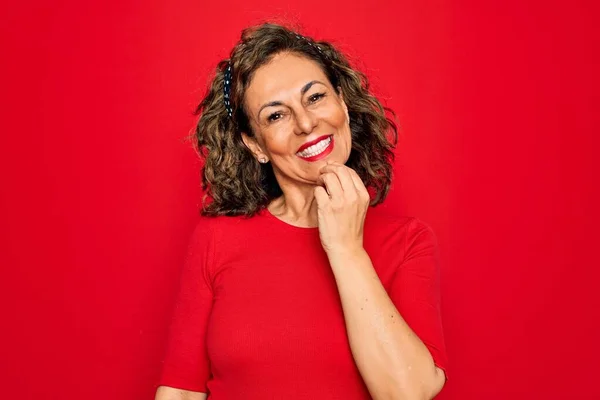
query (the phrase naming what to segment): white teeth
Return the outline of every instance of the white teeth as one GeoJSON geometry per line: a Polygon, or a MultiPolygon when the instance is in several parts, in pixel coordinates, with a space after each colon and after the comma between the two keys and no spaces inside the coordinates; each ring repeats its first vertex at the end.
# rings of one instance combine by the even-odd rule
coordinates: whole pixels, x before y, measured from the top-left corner
{"type": "Polygon", "coordinates": [[[300,152],[296,153],[298,156],[303,157],[312,157],[317,155],[321,153],[327,148],[331,141],[331,136],[328,137],[328,138],[321,141],[300,152]]]}

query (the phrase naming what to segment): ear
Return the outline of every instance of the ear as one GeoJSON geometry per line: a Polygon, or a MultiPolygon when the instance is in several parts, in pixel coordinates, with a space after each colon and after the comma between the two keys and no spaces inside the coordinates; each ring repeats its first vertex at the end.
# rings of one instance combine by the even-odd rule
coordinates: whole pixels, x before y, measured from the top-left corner
{"type": "Polygon", "coordinates": [[[268,158],[262,149],[255,137],[252,137],[245,132],[241,132],[242,138],[245,145],[253,154],[257,160],[268,160],[268,158]]]}

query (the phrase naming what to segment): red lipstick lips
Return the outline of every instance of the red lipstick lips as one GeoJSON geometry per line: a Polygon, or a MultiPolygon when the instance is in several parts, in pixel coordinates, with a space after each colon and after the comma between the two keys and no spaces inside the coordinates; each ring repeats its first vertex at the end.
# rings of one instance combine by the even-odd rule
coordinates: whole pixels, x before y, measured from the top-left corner
{"type": "Polygon", "coordinates": [[[297,153],[298,153],[319,142],[328,138],[331,135],[324,135],[322,136],[309,142],[304,143],[297,151],[297,153]]]}
{"type": "Polygon", "coordinates": [[[334,145],[334,140],[332,135],[326,135],[306,143],[300,147],[300,149],[297,154],[301,159],[308,162],[312,162],[321,160],[327,157],[333,151],[334,145]],[[316,144],[328,140],[328,143],[324,149],[320,150],[318,154],[316,154],[309,156],[303,156],[299,154],[301,152],[316,144]]]}

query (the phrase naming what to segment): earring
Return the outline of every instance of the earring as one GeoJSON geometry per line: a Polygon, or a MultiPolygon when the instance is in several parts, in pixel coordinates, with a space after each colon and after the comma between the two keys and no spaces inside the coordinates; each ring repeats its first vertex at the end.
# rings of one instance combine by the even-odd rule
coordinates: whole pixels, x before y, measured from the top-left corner
{"type": "Polygon", "coordinates": [[[262,164],[267,163],[268,160],[266,158],[262,157],[260,159],[259,157],[259,162],[262,163],[262,164]]]}

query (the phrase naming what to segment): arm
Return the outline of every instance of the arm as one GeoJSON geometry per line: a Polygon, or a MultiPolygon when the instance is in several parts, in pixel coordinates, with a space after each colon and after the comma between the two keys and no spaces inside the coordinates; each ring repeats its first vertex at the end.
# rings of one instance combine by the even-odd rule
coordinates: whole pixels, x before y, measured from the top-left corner
{"type": "MultiPolygon", "coordinates": [[[[398,310],[379,279],[368,255],[363,247],[363,225],[370,199],[367,191],[357,174],[351,169],[339,164],[330,164],[322,169],[320,180],[324,187],[317,187],[314,192],[317,203],[319,231],[323,247],[327,254],[335,277],[343,309],[352,354],[365,383],[374,399],[431,399],[437,395],[445,383],[445,373],[436,366],[428,348],[409,326],[398,310]]],[[[410,293],[405,286],[416,281],[396,278],[394,291],[397,305],[407,306],[401,300],[410,293]]],[[[428,274],[436,268],[436,263],[417,263],[410,261],[403,266],[400,278],[409,277],[412,270],[425,267],[424,271],[428,274]]],[[[419,296],[430,297],[436,286],[430,286],[430,290],[423,292],[419,296]]],[[[412,317],[419,310],[408,303],[412,317]]]]}
{"type": "Polygon", "coordinates": [[[206,384],[210,376],[210,366],[206,346],[206,333],[213,300],[210,273],[214,255],[213,232],[209,220],[201,219],[197,224],[190,238],[184,264],[180,275],[178,292],[175,300],[161,373],[157,385],[156,400],[205,400],[207,389],[206,384]]]}
{"type": "Polygon", "coordinates": [[[444,371],[434,365],[433,359],[428,349],[401,316],[382,285],[372,265],[369,256],[362,248],[352,251],[329,252],[329,260],[335,276],[342,303],[350,345],[354,358],[365,383],[375,399],[432,399],[440,392],[445,382],[444,371]]]}
{"type": "Polygon", "coordinates": [[[205,393],[183,390],[170,387],[166,386],[159,386],[156,393],[155,400],[207,400],[207,394],[205,393]]]}

